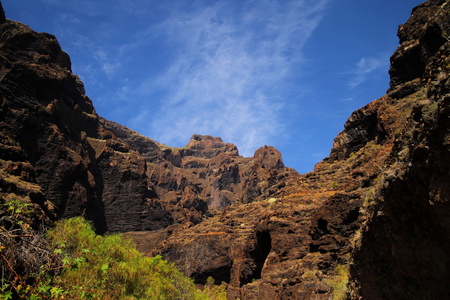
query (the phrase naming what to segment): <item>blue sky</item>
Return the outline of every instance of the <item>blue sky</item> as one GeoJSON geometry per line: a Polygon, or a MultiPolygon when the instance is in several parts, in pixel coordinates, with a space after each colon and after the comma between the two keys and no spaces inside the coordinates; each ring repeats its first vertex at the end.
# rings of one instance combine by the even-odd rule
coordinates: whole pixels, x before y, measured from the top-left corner
{"type": "Polygon", "coordinates": [[[241,155],[252,156],[256,149],[265,145],[272,145],[282,153],[285,165],[304,173],[311,171],[316,163],[328,156],[334,139],[343,128],[345,121],[353,111],[382,96],[389,87],[389,59],[398,45],[397,28],[409,18],[412,8],[423,1],[406,0],[378,1],[356,0],[262,0],[222,1],[78,0],[2,0],[6,17],[27,24],[34,30],[54,34],[71,58],[73,72],[79,75],[99,115],[128,127],[169,146],[180,147],[186,145],[193,134],[207,134],[220,137],[225,141],[237,145],[241,155]]]}

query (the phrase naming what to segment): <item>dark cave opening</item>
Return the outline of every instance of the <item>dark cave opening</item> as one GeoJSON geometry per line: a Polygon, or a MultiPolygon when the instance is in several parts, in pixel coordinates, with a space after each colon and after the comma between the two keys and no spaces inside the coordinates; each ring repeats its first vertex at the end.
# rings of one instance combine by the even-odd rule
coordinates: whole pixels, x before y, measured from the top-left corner
{"type": "Polygon", "coordinates": [[[267,258],[271,250],[272,246],[272,240],[270,234],[268,230],[262,231],[256,231],[256,239],[254,249],[249,252],[250,257],[253,263],[251,265],[250,272],[248,272],[246,277],[243,273],[240,280],[241,286],[248,283],[252,282],[252,280],[260,279],[261,277],[262,269],[267,258]]]}
{"type": "Polygon", "coordinates": [[[198,284],[205,285],[207,282],[208,277],[213,277],[216,284],[220,284],[225,281],[228,285],[230,283],[231,265],[231,261],[227,261],[229,262],[226,264],[213,269],[208,269],[208,271],[199,273],[194,273],[189,277],[193,278],[195,283],[198,284]]]}
{"type": "Polygon", "coordinates": [[[318,229],[322,231],[323,235],[324,234],[329,232],[327,226],[328,228],[328,221],[322,218],[319,218],[318,222],[317,223],[318,229]]]}
{"type": "Polygon", "coordinates": [[[359,208],[355,208],[355,209],[349,211],[347,215],[343,221],[344,224],[347,225],[352,224],[350,223],[356,222],[359,216],[359,208]]]}

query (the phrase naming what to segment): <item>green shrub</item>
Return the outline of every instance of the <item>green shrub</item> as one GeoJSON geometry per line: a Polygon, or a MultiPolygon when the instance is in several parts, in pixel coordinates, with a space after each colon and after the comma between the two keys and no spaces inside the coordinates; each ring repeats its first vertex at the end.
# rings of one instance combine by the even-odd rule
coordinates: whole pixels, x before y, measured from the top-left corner
{"type": "Polygon", "coordinates": [[[220,286],[215,285],[215,281],[211,276],[207,278],[207,282],[204,291],[203,289],[204,294],[208,296],[211,300],[227,300],[227,295],[226,290],[224,285],[220,285],[220,286]]]}
{"type": "Polygon", "coordinates": [[[15,218],[28,217],[32,214],[33,211],[30,207],[31,200],[27,197],[23,198],[14,194],[8,194],[4,200],[5,203],[3,205],[4,208],[9,215],[15,218]]]}
{"type": "MultiPolygon", "coordinates": [[[[46,233],[46,240],[40,235],[31,231],[26,227],[19,227],[24,230],[22,236],[29,238],[21,244],[16,245],[13,238],[6,239],[7,246],[0,246],[0,261],[4,270],[8,270],[11,276],[3,277],[0,286],[0,299],[138,299],[205,299],[222,300],[226,299],[226,291],[224,286],[216,286],[210,281],[203,291],[196,288],[192,279],[185,276],[175,268],[173,264],[164,261],[160,256],[154,257],[146,257],[137,250],[130,240],[123,239],[121,235],[117,234],[101,236],[95,234],[89,222],[80,217],[56,222],[56,226],[46,233]],[[30,245],[36,248],[34,252],[24,251],[32,256],[33,269],[24,268],[19,264],[13,262],[19,258],[28,262],[30,258],[22,253],[24,249],[29,249],[23,245],[30,245]]],[[[6,230],[4,237],[13,236],[6,230]]],[[[17,211],[17,207],[10,203],[10,207],[17,211]]]]}
{"type": "Polygon", "coordinates": [[[347,291],[348,291],[347,287],[349,275],[349,269],[347,265],[338,265],[335,269],[335,271],[336,275],[329,278],[325,280],[326,284],[332,289],[333,300],[339,300],[346,299],[347,297],[347,291]]]}
{"type": "Polygon", "coordinates": [[[58,222],[56,227],[47,233],[48,240],[57,253],[61,253],[65,255],[62,263],[63,273],[53,279],[53,293],[64,295],[64,299],[209,299],[206,295],[196,288],[192,280],[186,277],[171,264],[158,257],[146,257],[139,253],[129,240],[125,240],[118,234],[103,236],[96,235],[88,222],[79,217],[58,222]]]}

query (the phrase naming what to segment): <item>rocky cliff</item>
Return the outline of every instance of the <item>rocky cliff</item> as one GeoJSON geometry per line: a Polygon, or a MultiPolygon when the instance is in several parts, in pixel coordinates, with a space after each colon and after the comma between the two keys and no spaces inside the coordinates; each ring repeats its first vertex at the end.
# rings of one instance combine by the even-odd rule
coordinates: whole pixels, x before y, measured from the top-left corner
{"type": "Polygon", "coordinates": [[[99,233],[120,231],[133,238],[142,252],[152,255],[160,254],[200,284],[204,284],[210,276],[226,285],[229,299],[326,299],[344,297],[355,299],[401,299],[408,298],[441,299],[450,298],[450,271],[449,140],[450,2],[442,0],[430,0],[415,8],[410,19],[399,27],[400,46],[391,58],[391,83],[386,95],[353,113],[336,139],[329,157],[317,164],[313,172],[302,175],[284,166],[279,152],[271,146],[263,146],[250,158],[240,157],[237,147],[217,137],[194,135],[184,148],[171,148],[97,115],[91,101],[85,94],[82,82],[71,71],[70,59],[52,35],[33,31],[25,25],[0,16],[0,192],[2,219],[22,221],[37,229],[40,225],[50,226],[55,219],[81,215],[91,220],[99,233]]]}
{"type": "Polygon", "coordinates": [[[450,280],[450,226],[449,153],[450,55],[449,31],[450,33],[450,1],[429,1],[415,8],[410,19],[403,25],[399,27],[400,46],[391,58],[391,86],[386,97],[392,102],[391,107],[399,111],[390,118],[404,119],[403,126],[394,127],[395,132],[392,134],[391,149],[387,156],[374,186],[376,197],[366,213],[359,240],[352,254],[351,274],[353,279],[354,294],[366,298],[390,299],[399,298],[450,299],[450,290],[448,284],[450,280]]]}
{"type": "Polygon", "coordinates": [[[208,275],[228,283],[229,298],[235,299],[329,299],[331,295],[356,299],[402,299],[409,298],[442,299],[449,298],[449,247],[448,162],[449,149],[448,145],[449,59],[449,1],[428,1],[414,9],[408,22],[399,27],[400,46],[391,58],[391,85],[386,95],[353,113],[336,139],[329,157],[317,165],[312,173],[303,175],[275,193],[269,200],[231,206],[219,215],[192,228],[175,233],[152,251],[174,262],[188,274],[202,283],[208,275]]]}
{"type": "Polygon", "coordinates": [[[297,174],[294,170],[284,167],[280,153],[272,147],[264,147],[257,151],[255,158],[242,158],[234,145],[222,142],[220,138],[194,135],[186,147],[178,149],[167,147],[115,123],[99,117],[92,106],[92,101],[85,95],[83,84],[76,75],[72,74],[70,58],[61,48],[54,36],[44,33],[36,33],[25,25],[5,19],[0,26],[1,92],[1,122],[0,139],[2,176],[0,187],[5,195],[13,193],[22,200],[32,205],[47,222],[57,218],[63,218],[83,214],[94,222],[98,232],[112,231],[151,230],[164,228],[172,224],[198,224],[205,215],[210,215],[236,202],[251,202],[271,194],[282,184],[283,178],[297,174]]]}
{"type": "Polygon", "coordinates": [[[280,152],[271,146],[264,146],[256,151],[254,157],[246,158],[240,156],[235,145],[223,142],[220,137],[193,135],[188,144],[182,148],[172,148],[156,142],[114,122],[102,119],[102,123],[105,128],[130,146],[130,149],[137,151],[147,162],[147,175],[159,200],[170,212],[176,224],[181,224],[185,227],[201,222],[204,216],[211,216],[233,204],[240,203],[248,203],[269,197],[298,175],[295,170],[284,167],[280,152]]]}
{"type": "Polygon", "coordinates": [[[0,144],[1,174],[0,187],[7,200],[14,197],[32,206],[47,223],[55,218],[68,217],[83,214],[93,220],[98,231],[138,228],[143,229],[155,229],[167,226],[172,222],[171,216],[160,204],[151,201],[153,193],[146,173],[147,169],[146,162],[140,155],[103,128],[90,100],[84,93],[83,84],[76,75],[71,73],[71,64],[69,56],[62,51],[55,37],[45,33],[36,33],[25,25],[6,19],[0,26],[1,94],[0,113],[1,117],[0,144]]]}

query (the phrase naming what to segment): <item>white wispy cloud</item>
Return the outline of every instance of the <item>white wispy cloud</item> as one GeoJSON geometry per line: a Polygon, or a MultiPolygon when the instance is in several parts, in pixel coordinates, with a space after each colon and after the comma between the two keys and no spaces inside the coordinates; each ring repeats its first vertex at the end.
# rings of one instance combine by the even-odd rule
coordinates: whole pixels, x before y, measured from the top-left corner
{"type": "Polygon", "coordinates": [[[375,57],[362,57],[354,66],[351,70],[345,73],[351,75],[351,79],[347,82],[350,89],[354,89],[365,81],[375,72],[381,71],[386,72],[389,66],[389,55],[385,54],[375,57]]]}
{"type": "MultiPolygon", "coordinates": [[[[277,136],[283,134],[283,121],[281,113],[284,82],[302,61],[302,48],[320,21],[325,1],[292,1],[280,3],[273,1],[248,1],[233,5],[228,2],[220,2],[187,11],[176,11],[166,20],[153,28],[169,44],[177,50],[169,68],[156,81],[148,80],[140,87],[147,93],[153,89],[165,92],[148,130],[154,139],[170,145],[185,144],[191,135],[195,133],[221,136],[226,141],[235,143],[243,155],[250,156],[256,148],[271,142],[277,136]]],[[[136,124],[136,119],[129,122],[136,124]]]]}
{"type": "Polygon", "coordinates": [[[94,57],[97,61],[100,64],[101,68],[108,78],[109,79],[111,79],[120,67],[121,66],[119,62],[115,59],[108,56],[107,52],[103,49],[97,49],[94,53],[94,57]]]}
{"type": "Polygon", "coordinates": [[[169,5],[141,0],[131,2],[123,0],[113,0],[109,2],[96,2],[81,0],[77,4],[67,1],[43,0],[46,4],[65,9],[72,13],[62,15],[58,21],[65,27],[60,36],[67,36],[69,51],[82,54],[89,53],[77,67],[83,80],[89,85],[102,88],[103,94],[97,93],[93,100],[100,111],[104,107],[115,119],[156,140],[174,146],[184,146],[192,134],[210,134],[237,145],[242,155],[251,156],[256,149],[266,144],[273,144],[278,139],[286,138],[286,121],[282,114],[283,107],[288,100],[284,94],[292,85],[292,78],[300,73],[303,60],[302,49],[319,23],[329,0],[245,1],[174,1],[169,5]],[[70,29],[76,26],[88,28],[84,36],[70,29]],[[159,55],[163,61],[151,60],[153,55],[159,55]],[[111,103],[122,108],[111,110],[111,103]]]}

